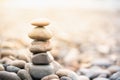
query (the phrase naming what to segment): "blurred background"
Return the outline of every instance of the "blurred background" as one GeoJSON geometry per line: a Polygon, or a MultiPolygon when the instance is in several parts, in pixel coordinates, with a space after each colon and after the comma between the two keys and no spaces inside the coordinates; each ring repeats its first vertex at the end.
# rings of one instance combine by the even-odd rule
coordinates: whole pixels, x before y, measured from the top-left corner
{"type": "Polygon", "coordinates": [[[51,24],[47,27],[52,30],[54,34],[53,43],[53,51],[52,53],[56,60],[67,67],[69,67],[68,66],[74,70],[78,69],[80,62],[86,63],[86,64],[82,66],[89,66],[88,62],[101,56],[108,57],[108,55],[110,59],[115,60],[120,51],[120,36],[119,38],[120,30],[120,1],[118,0],[0,0],[0,39],[2,40],[11,38],[23,41],[24,45],[28,45],[29,46],[31,41],[28,37],[28,33],[34,28],[30,23],[31,20],[37,18],[48,18],[51,22],[51,24]],[[70,64],[71,60],[73,61],[73,65],[70,64]],[[63,60],[64,60],[62,63],[61,59],[64,58],[63,60]],[[76,65],[78,66],[74,66],[74,64],[76,65]]]}

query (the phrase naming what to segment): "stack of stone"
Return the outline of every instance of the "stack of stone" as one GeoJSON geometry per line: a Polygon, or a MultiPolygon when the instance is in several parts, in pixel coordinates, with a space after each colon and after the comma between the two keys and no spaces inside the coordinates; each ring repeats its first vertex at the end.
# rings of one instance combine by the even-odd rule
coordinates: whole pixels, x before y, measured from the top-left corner
{"type": "Polygon", "coordinates": [[[50,40],[52,36],[51,32],[45,27],[48,25],[49,25],[49,21],[46,19],[38,19],[34,20],[30,23],[34,26],[36,26],[31,33],[30,32],[28,36],[32,39],[34,39],[34,41],[30,44],[32,44],[30,48],[30,50],[33,54],[32,60],[32,64],[29,65],[29,70],[28,70],[33,79],[37,80],[37,79],[39,80],[45,76],[55,73],[54,71],[54,67],[52,63],[53,61],[54,60],[49,51],[51,50],[50,40]]]}

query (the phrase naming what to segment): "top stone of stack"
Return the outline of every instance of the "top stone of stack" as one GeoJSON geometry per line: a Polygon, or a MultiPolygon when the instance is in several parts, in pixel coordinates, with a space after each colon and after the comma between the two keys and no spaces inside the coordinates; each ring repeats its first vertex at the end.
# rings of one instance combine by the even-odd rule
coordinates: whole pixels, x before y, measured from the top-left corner
{"type": "Polygon", "coordinates": [[[49,20],[45,18],[40,18],[42,19],[35,19],[31,21],[31,23],[33,26],[42,27],[46,26],[50,24],[49,20]]]}

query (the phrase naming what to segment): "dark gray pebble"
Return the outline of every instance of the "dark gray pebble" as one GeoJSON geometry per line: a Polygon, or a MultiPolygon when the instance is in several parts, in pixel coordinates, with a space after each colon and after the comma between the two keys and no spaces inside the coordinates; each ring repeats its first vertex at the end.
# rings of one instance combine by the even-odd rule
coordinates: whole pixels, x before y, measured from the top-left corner
{"type": "Polygon", "coordinates": [[[17,74],[21,79],[22,80],[32,80],[32,79],[30,75],[26,70],[22,69],[20,70],[19,70],[17,74]]]}
{"type": "Polygon", "coordinates": [[[12,72],[2,71],[0,71],[0,72],[0,80],[22,80],[17,76],[18,75],[12,72]]]}
{"type": "Polygon", "coordinates": [[[20,68],[13,66],[7,66],[6,71],[11,72],[13,72],[17,73],[20,69],[20,68]]]}

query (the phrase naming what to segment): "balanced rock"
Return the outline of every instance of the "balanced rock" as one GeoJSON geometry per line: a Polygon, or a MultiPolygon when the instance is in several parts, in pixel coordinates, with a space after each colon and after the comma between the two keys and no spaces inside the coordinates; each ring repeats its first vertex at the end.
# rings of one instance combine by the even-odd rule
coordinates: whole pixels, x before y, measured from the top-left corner
{"type": "Polygon", "coordinates": [[[15,73],[4,71],[0,71],[0,80],[21,80],[15,73]]]}
{"type": "Polygon", "coordinates": [[[31,33],[28,34],[28,36],[32,39],[39,40],[43,40],[41,41],[45,40],[49,40],[52,36],[52,33],[47,29],[45,28],[37,27],[33,29],[31,33]]]}
{"type": "Polygon", "coordinates": [[[50,41],[33,41],[32,44],[31,48],[30,46],[30,51],[35,54],[35,53],[44,52],[52,50],[51,49],[50,41]]]}
{"type": "Polygon", "coordinates": [[[32,59],[32,63],[35,65],[46,65],[52,62],[54,60],[52,59],[51,58],[47,53],[41,53],[39,54],[35,54],[32,59]]]}
{"type": "Polygon", "coordinates": [[[19,70],[17,74],[21,79],[22,80],[32,80],[32,79],[30,75],[26,70],[22,69],[20,70],[19,70]]]}
{"type": "Polygon", "coordinates": [[[31,24],[35,26],[42,27],[49,25],[49,20],[44,18],[45,19],[35,19],[31,21],[31,24]]]}
{"type": "Polygon", "coordinates": [[[54,67],[51,65],[32,65],[32,64],[28,67],[30,67],[29,70],[29,72],[32,77],[32,78],[36,79],[40,79],[43,78],[43,77],[54,73],[54,67]]]}

